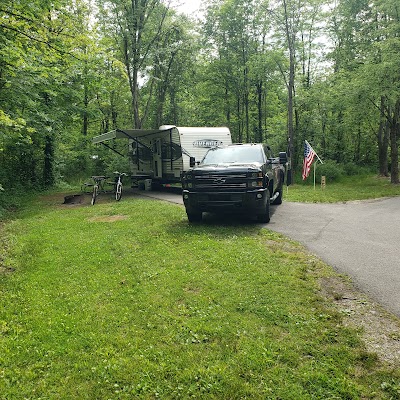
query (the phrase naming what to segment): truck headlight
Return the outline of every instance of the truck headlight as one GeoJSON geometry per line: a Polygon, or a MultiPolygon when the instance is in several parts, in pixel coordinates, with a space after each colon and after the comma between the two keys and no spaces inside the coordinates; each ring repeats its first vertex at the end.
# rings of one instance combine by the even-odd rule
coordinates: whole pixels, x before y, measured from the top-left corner
{"type": "Polygon", "coordinates": [[[263,183],[262,180],[256,180],[252,181],[249,181],[247,185],[250,188],[261,188],[263,187],[263,183]]]}

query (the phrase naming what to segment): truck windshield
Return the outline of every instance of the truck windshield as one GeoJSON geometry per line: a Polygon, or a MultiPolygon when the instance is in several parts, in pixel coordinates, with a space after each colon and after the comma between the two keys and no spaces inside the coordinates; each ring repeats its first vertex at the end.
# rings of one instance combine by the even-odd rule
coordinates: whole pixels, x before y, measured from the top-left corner
{"type": "Polygon", "coordinates": [[[264,158],[262,150],[260,146],[252,145],[254,146],[242,146],[233,146],[229,147],[219,148],[210,149],[203,159],[202,164],[205,165],[213,164],[232,163],[264,163],[264,158]]]}

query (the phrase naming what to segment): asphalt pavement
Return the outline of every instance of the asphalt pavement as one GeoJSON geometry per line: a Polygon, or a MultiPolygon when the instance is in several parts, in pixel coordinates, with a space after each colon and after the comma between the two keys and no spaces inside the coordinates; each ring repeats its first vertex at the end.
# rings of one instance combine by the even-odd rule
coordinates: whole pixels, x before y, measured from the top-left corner
{"type": "MultiPolygon", "coordinates": [[[[270,223],[264,224],[266,228],[283,234],[292,239],[302,243],[305,247],[339,272],[350,276],[355,285],[394,314],[400,315],[400,197],[373,200],[358,201],[336,204],[292,203],[284,201],[282,205],[270,207],[272,215],[270,223]]],[[[169,192],[145,192],[144,195],[176,203],[183,204],[181,194],[169,192]]]]}
{"type": "Polygon", "coordinates": [[[281,206],[276,207],[267,228],[279,232],[303,244],[313,253],[340,272],[350,276],[356,286],[396,315],[400,315],[400,197],[383,199],[349,202],[341,204],[316,204],[284,202],[281,206]]]}

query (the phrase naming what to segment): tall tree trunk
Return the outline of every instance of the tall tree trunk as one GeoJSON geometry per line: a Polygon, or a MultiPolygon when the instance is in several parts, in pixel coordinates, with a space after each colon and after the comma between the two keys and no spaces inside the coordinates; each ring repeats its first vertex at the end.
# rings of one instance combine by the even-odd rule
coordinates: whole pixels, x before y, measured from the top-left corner
{"type": "MultiPolygon", "coordinates": [[[[291,157],[292,163],[296,161],[294,141],[295,140],[294,125],[293,117],[294,109],[293,102],[294,104],[294,95],[295,73],[295,36],[290,25],[287,4],[286,0],[283,0],[284,10],[285,26],[285,30],[287,42],[289,53],[289,77],[287,82],[288,98],[288,116],[287,121],[288,137],[289,145],[288,143],[289,156],[291,157]]],[[[291,176],[289,181],[293,182],[293,176],[291,176]]],[[[292,168],[288,173],[292,174],[292,168]]]]}
{"type": "Polygon", "coordinates": [[[43,180],[45,187],[51,187],[54,183],[54,171],[53,167],[54,151],[54,139],[52,135],[48,134],[45,138],[44,161],[43,180]]]}
{"type": "Polygon", "coordinates": [[[245,123],[246,141],[247,143],[251,142],[250,132],[249,123],[250,125],[249,116],[249,98],[248,77],[248,69],[246,65],[244,67],[244,96],[245,118],[245,123]]]}
{"type": "MultiPolygon", "coordinates": [[[[84,87],[84,94],[83,92],[84,97],[83,101],[84,105],[83,114],[83,121],[82,130],[83,136],[87,137],[88,131],[89,122],[88,113],[89,99],[88,78],[88,63],[86,59],[84,66],[84,79],[83,83],[84,87]]],[[[87,54],[87,48],[85,48],[85,54],[87,54]]]]}
{"type": "MultiPolygon", "coordinates": [[[[163,75],[160,68],[156,68],[156,77],[160,79],[157,84],[157,98],[156,119],[156,126],[158,127],[162,125],[164,116],[164,109],[166,98],[167,93],[169,86],[171,69],[177,52],[173,52],[169,60],[167,69],[163,75]],[[160,72],[158,77],[157,72],[160,72]]],[[[159,64],[161,62],[158,60],[159,64]]]]}
{"type": "Polygon", "coordinates": [[[85,82],[84,89],[84,102],[83,119],[83,123],[82,130],[83,136],[87,137],[88,131],[89,122],[88,115],[88,106],[89,102],[88,95],[88,90],[87,85],[85,82]]]}
{"type": "Polygon", "coordinates": [[[263,82],[259,81],[256,86],[257,98],[258,121],[257,134],[256,141],[260,143],[263,142],[262,124],[263,122],[263,114],[262,110],[263,106],[262,102],[263,100],[262,91],[263,93],[263,82]]]}
{"type": "Polygon", "coordinates": [[[240,100],[240,96],[238,93],[237,100],[237,107],[238,125],[238,142],[241,143],[243,142],[243,126],[241,116],[241,109],[240,100]]]}
{"type": "Polygon", "coordinates": [[[226,81],[225,88],[225,98],[226,118],[228,125],[230,125],[231,115],[230,105],[229,96],[228,84],[226,81]]]}
{"type": "Polygon", "coordinates": [[[161,14],[158,15],[158,21],[149,28],[152,15],[157,16],[161,2],[160,0],[131,0],[128,7],[129,1],[124,8],[125,12],[126,26],[121,26],[120,34],[122,38],[123,59],[129,80],[131,95],[131,106],[133,117],[133,127],[140,130],[149,112],[149,107],[153,93],[154,80],[150,81],[149,98],[146,105],[140,104],[140,97],[139,78],[140,72],[144,71],[146,66],[146,62],[150,56],[151,50],[160,45],[160,39],[166,16],[168,12],[168,6],[163,8],[161,14]],[[147,39],[145,44],[143,38],[147,39]]]}
{"type": "Polygon", "coordinates": [[[379,175],[385,177],[389,176],[388,167],[388,158],[389,136],[389,127],[387,119],[385,116],[385,97],[381,95],[380,116],[380,121],[377,138],[378,140],[378,146],[379,168],[379,175]]]}
{"type": "Polygon", "coordinates": [[[400,99],[398,99],[394,108],[393,115],[390,126],[390,132],[391,154],[391,183],[396,184],[400,183],[399,178],[399,169],[398,146],[398,139],[400,136],[400,99]]]}

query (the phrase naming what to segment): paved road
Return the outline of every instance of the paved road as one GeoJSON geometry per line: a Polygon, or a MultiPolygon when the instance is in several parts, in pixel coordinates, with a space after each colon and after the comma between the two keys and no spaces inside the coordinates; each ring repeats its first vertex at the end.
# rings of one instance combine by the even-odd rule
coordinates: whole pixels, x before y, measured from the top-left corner
{"type": "Polygon", "coordinates": [[[281,233],[303,244],[312,252],[339,271],[352,277],[353,281],[358,287],[395,314],[400,316],[400,197],[393,198],[337,204],[312,204],[284,202],[281,206],[275,208],[274,213],[268,228],[281,233]]]}
{"type": "MultiPolygon", "coordinates": [[[[301,242],[313,253],[340,272],[351,276],[355,285],[396,315],[400,316],[400,197],[367,201],[351,202],[340,204],[313,204],[284,202],[279,206],[272,206],[272,217],[270,223],[265,225],[269,229],[283,234],[294,240],[301,242]]],[[[182,204],[181,194],[167,193],[147,192],[152,197],[159,198],[176,203],[182,204]]]]}

